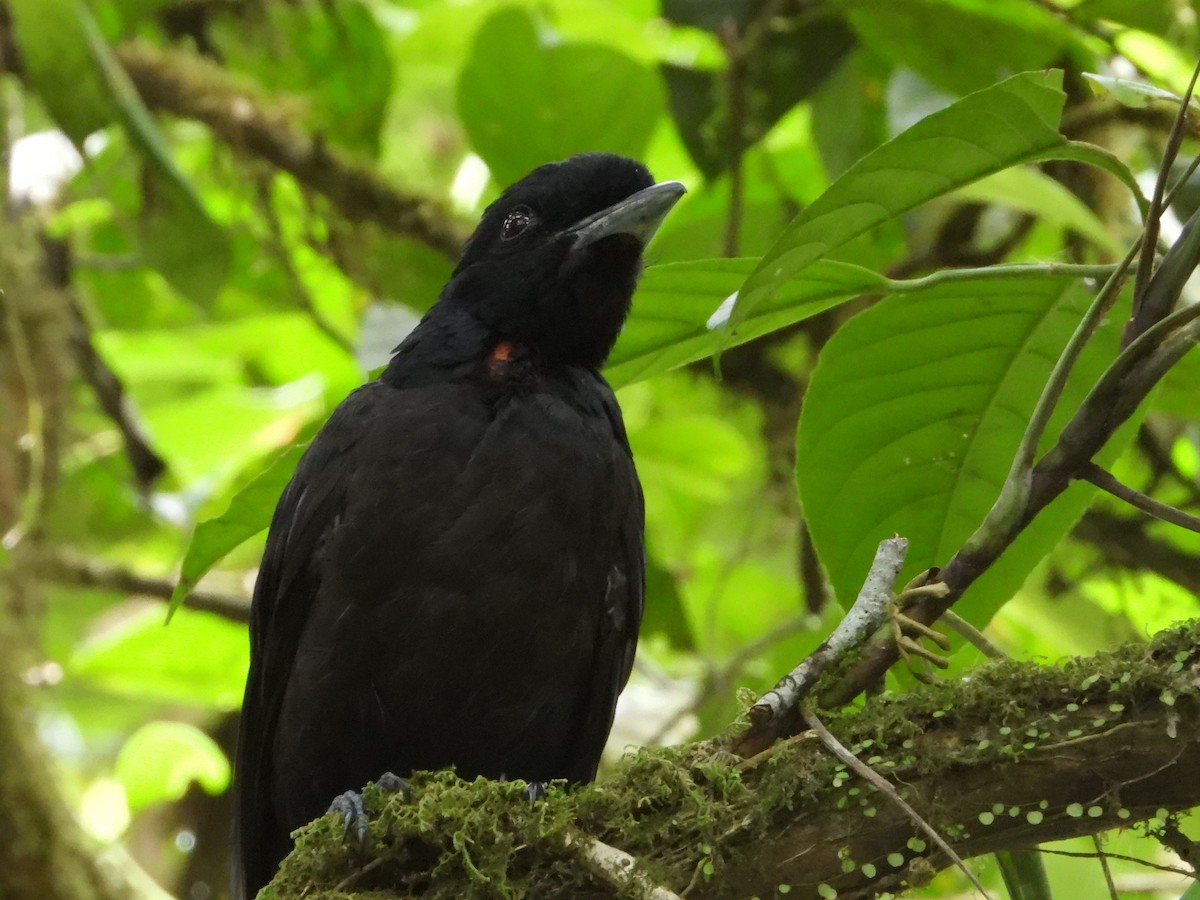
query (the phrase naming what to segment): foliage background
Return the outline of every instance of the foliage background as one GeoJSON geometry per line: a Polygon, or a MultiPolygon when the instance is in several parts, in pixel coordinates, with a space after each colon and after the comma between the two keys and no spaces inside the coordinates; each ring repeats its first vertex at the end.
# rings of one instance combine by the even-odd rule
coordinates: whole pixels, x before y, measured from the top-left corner
{"type": "MultiPolygon", "coordinates": [[[[743,298],[738,335],[704,325],[769,250],[777,259],[799,245],[783,228],[865,155],[956,99],[987,88],[986,117],[956,120],[945,140],[996,148],[1019,115],[1003,105],[1052,85],[1041,75],[992,87],[1020,71],[1063,69],[1062,133],[1110,148],[1149,188],[1174,109],[1138,87],[1110,90],[1081,76],[1089,71],[1183,93],[1197,49],[1197,6],[1180,0],[662,0],[526,2],[507,0],[9,0],[0,11],[8,220],[4,227],[4,437],[11,451],[0,468],[4,564],[17,594],[36,597],[23,669],[39,737],[76,814],[90,834],[125,851],[170,894],[199,900],[224,893],[230,757],[247,657],[244,612],[270,511],[303,442],[434,301],[470,224],[499,189],[537,164],[591,148],[625,152],[691,189],[647,254],[650,267],[612,366],[647,497],[649,592],[642,648],[610,748],[713,734],[738,714],[735,687],[761,693],[830,631],[880,538],[898,529],[913,540],[912,571],[946,560],[991,504],[1041,384],[1095,285],[1048,272],[931,287],[889,283],[946,269],[1048,261],[1081,265],[1111,262],[1138,232],[1130,190],[1097,169],[1010,152],[968,179],[947,144],[912,145],[896,164],[868,169],[856,188],[888,210],[752,312],[743,298]],[[164,629],[164,609],[181,565],[202,587],[164,629]],[[930,176],[938,185],[905,206],[903,192],[930,176]],[[708,356],[724,341],[718,374],[708,356]]],[[[1200,537],[1141,517],[1081,486],[959,609],[1012,656],[1052,661],[1139,639],[1198,612],[1200,537]]],[[[1121,479],[1183,508],[1200,506],[1199,359],[1187,359],[1109,454],[1121,479]]],[[[1102,896],[1103,871],[1092,859],[1048,858],[1055,897],[1102,896]]],[[[1180,897],[1187,879],[1114,860],[1120,896],[1180,897]]],[[[1160,846],[1131,830],[1104,836],[1107,849],[1166,862],[1160,846]]],[[[1114,348],[1122,318],[1117,312],[1080,369],[1095,374],[1114,348]]],[[[1036,98],[1017,141],[1060,140],[1036,98]]],[[[964,882],[948,871],[924,895],[954,896],[964,882]]],[[[969,647],[952,656],[954,674],[980,661],[969,647]]],[[[982,861],[983,878],[1002,893],[993,863],[982,861]]],[[[842,218],[817,230],[834,245],[842,218]]],[[[1184,192],[1171,228],[1192,212],[1184,192]]]]}

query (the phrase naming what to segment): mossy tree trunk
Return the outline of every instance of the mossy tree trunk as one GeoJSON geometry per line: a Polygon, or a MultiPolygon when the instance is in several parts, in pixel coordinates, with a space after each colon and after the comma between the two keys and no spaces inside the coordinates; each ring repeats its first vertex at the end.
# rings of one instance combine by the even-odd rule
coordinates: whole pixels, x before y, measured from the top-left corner
{"type": "Polygon", "coordinates": [[[0,896],[7,900],[116,900],[136,895],[119,870],[101,860],[96,846],[86,838],[58,791],[51,761],[38,739],[34,692],[22,676],[36,661],[36,639],[40,605],[33,580],[23,577],[22,560],[32,557],[40,538],[41,513],[55,481],[70,366],[65,297],[44,282],[38,241],[20,219],[11,217],[0,225],[0,403],[0,627],[0,896]]]}

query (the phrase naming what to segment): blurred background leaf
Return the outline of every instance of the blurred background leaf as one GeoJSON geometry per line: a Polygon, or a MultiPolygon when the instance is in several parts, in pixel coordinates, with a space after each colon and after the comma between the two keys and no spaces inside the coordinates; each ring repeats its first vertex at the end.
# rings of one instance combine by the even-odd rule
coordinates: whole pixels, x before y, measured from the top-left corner
{"type": "MultiPolygon", "coordinates": [[[[910,569],[943,563],[990,505],[1042,380],[1097,285],[1046,270],[1018,278],[990,272],[993,265],[1110,264],[1138,233],[1138,199],[1127,183],[1152,184],[1173,111],[1160,94],[1182,92],[1199,49],[1197,4],[1172,0],[818,0],[621,0],[2,0],[0,18],[6,205],[0,253],[0,322],[19,321],[44,344],[34,388],[12,375],[8,325],[0,329],[0,582],[36,599],[26,669],[29,715],[81,820],[179,898],[221,897],[227,882],[229,765],[248,654],[244,618],[272,509],[304,446],[340,400],[381,364],[442,290],[461,237],[506,184],[535,166],[584,149],[626,152],[690,189],[653,244],[626,328],[608,362],[646,491],[647,609],[637,664],[609,748],[711,736],[740,713],[736,690],[763,691],[824,638],[857,588],[874,544],[895,529],[911,538],[910,569]],[[12,530],[11,510],[27,508],[31,446],[45,450],[48,489],[27,530],[12,530]],[[1148,85],[1134,110],[1084,76],[1148,85]],[[26,434],[30,396],[42,401],[44,435],[26,434]],[[168,599],[196,592],[165,627],[168,599]],[[164,463],[162,475],[138,470],[148,453],[164,463]],[[442,229],[434,241],[405,215],[442,229]],[[953,268],[954,284],[921,280],[953,268]]],[[[1139,639],[1200,611],[1200,540],[1076,484],[966,597],[961,610],[1012,656],[1053,662],[1139,639]]],[[[1123,482],[1194,513],[1200,509],[1200,356],[1173,370],[1105,458],[1123,482]]],[[[1179,876],[1110,858],[1119,897],[1179,898],[1186,886],[1179,876]]],[[[1052,857],[1045,863],[1055,898],[1107,895],[1096,860],[1052,857]]],[[[1066,393],[1068,409],[1112,352],[1125,312],[1111,313],[1066,393]]],[[[1103,836],[1106,848],[1157,864],[1180,862],[1132,828],[1103,836]]],[[[913,896],[956,897],[967,891],[961,873],[943,871],[913,896]]],[[[1164,241],[1173,240],[1197,193],[1189,184],[1163,223],[1164,241]]],[[[954,677],[969,677],[978,653],[955,654],[954,677]]],[[[1003,897],[996,866],[979,862],[985,885],[1003,897]]],[[[1200,152],[1189,129],[1175,176],[1200,152]]]]}

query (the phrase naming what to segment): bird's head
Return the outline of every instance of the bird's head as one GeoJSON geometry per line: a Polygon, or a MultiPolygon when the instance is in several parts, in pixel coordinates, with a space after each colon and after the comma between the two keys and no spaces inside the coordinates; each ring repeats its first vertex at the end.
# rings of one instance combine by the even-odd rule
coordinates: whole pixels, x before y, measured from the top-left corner
{"type": "Polygon", "coordinates": [[[488,207],[466,248],[442,299],[464,306],[499,339],[509,340],[550,362],[597,367],[606,359],[626,318],[642,262],[642,250],[686,188],[677,182],[655,183],[645,165],[608,153],[587,153],[540,167],[509,188],[488,207]]]}

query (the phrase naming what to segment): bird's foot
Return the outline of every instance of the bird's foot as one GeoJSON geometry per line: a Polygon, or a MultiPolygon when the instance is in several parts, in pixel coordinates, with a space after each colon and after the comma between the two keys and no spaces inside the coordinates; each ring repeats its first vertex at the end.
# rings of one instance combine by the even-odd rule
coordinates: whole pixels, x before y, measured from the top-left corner
{"type": "Polygon", "coordinates": [[[906,585],[890,604],[888,616],[894,641],[901,658],[915,677],[926,684],[935,680],[928,668],[917,663],[918,658],[939,669],[949,668],[949,660],[942,654],[927,648],[918,642],[923,638],[929,640],[944,651],[951,650],[950,641],[945,635],[906,615],[903,611],[919,600],[926,597],[944,597],[951,590],[944,582],[936,581],[937,569],[931,569],[919,575],[906,585]]]}
{"type": "MultiPolygon", "coordinates": [[[[347,791],[333,800],[326,814],[338,814],[343,822],[342,841],[347,838],[353,829],[360,852],[366,850],[370,817],[364,805],[362,793],[354,791],[347,791]]],[[[407,799],[411,793],[411,787],[406,780],[390,772],[385,772],[373,785],[386,793],[400,793],[407,799]]]]}
{"type": "MultiPolygon", "coordinates": [[[[531,804],[546,797],[547,791],[545,783],[540,781],[533,781],[526,784],[523,792],[531,804]]],[[[497,780],[500,783],[507,783],[509,780],[506,774],[502,773],[497,780]]]]}

